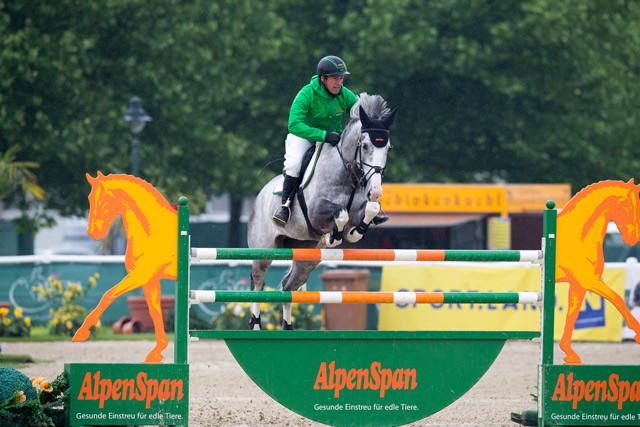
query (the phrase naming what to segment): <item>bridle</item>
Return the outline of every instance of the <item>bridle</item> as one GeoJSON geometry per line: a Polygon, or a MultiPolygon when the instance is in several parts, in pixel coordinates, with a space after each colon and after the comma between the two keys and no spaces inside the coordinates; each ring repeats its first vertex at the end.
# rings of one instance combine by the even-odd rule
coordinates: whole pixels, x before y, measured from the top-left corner
{"type": "MultiPolygon", "coordinates": [[[[376,166],[365,162],[362,157],[362,137],[365,133],[369,133],[370,138],[375,148],[384,148],[388,143],[390,133],[388,129],[380,128],[363,128],[358,139],[353,161],[346,160],[341,149],[341,144],[336,147],[344,168],[349,174],[351,179],[350,183],[353,189],[350,203],[358,186],[365,188],[370,179],[376,174],[380,174],[383,179],[386,167],[376,166]],[[374,141],[369,132],[374,132],[379,134],[383,134],[386,138],[381,138],[381,142],[374,141]],[[364,173],[365,166],[370,168],[364,173]]],[[[390,145],[389,150],[393,147],[390,145]]]]}

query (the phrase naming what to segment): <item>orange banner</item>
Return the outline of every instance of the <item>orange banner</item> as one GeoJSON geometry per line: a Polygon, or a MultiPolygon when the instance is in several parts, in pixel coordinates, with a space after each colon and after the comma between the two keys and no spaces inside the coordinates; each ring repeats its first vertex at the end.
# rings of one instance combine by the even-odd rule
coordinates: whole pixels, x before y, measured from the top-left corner
{"type": "Polygon", "coordinates": [[[422,184],[383,184],[384,191],[381,203],[385,211],[408,212],[476,212],[499,213],[506,216],[507,208],[507,191],[505,186],[472,185],[422,184]]]}
{"type": "Polygon", "coordinates": [[[507,216],[509,212],[540,212],[545,209],[545,205],[548,200],[554,200],[558,208],[563,207],[571,197],[571,186],[567,184],[403,184],[389,183],[383,185],[384,191],[381,203],[386,211],[401,212],[432,212],[497,213],[503,216],[507,216]]]}

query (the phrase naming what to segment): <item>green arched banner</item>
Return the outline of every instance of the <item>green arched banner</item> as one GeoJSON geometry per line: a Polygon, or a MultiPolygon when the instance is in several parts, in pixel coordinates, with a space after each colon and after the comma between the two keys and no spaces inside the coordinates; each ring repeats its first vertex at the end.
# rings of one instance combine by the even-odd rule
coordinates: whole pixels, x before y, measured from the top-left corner
{"type": "Polygon", "coordinates": [[[284,406],[309,419],[335,426],[395,426],[417,421],[441,410],[465,394],[484,374],[492,364],[508,339],[530,339],[540,334],[533,332],[369,331],[191,331],[192,337],[225,339],[230,350],[247,375],[270,396],[284,406]]]}

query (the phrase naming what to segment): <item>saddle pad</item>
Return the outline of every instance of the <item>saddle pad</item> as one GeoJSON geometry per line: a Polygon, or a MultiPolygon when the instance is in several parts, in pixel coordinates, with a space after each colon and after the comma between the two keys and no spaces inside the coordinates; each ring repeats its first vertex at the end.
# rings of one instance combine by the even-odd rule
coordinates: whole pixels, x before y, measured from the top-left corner
{"type": "MultiPolygon", "coordinates": [[[[313,177],[318,160],[323,147],[324,143],[320,142],[316,142],[315,150],[307,166],[306,166],[302,182],[299,188],[304,189],[310,182],[313,177]]],[[[281,195],[283,188],[284,177],[280,176],[276,181],[274,187],[272,191],[274,195],[281,195]]]]}

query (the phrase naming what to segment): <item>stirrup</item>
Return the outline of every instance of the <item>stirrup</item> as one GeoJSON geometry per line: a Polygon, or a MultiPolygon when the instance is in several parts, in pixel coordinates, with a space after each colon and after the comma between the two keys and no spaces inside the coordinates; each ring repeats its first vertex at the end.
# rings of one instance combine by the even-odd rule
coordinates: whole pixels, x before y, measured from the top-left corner
{"type": "Polygon", "coordinates": [[[378,225],[386,222],[389,220],[389,216],[388,216],[384,214],[377,214],[372,220],[373,225],[378,225]]]}
{"type": "Polygon", "coordinates": [[[289,207],[285,205],[281,205],[274,213],[272,219],[275,224],[282,227],[285,227],[287,223],[290,216],[290,211],[289,207]]]}

